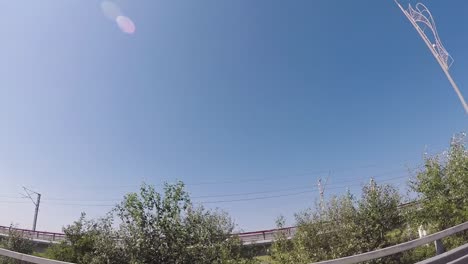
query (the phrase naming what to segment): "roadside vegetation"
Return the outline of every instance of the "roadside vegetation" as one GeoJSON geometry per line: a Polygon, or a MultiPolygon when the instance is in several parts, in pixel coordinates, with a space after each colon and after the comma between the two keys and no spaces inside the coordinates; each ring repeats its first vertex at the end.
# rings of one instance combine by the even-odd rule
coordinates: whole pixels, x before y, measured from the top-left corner
{"type": "MultiPolygon", "coordinates": [[[[286,234],[278,234],[267,256],[255,257],[251,247],[244,247],[238,237],[233,236],[234,223],[224,211],[216,211],[194,206],[182,182],[166,185],[160,194],[153,186],[144,184],[138,193],[131,193],[125,196],[122,202],[101,219],[88,219],[84,213],[77,221],[64,228],[66,242],[52,246],[39,255],[48,258],[81,264],[98,264],[203,263],[235,264],[265,263],[284,264],[309,263],[348,256],[383,248],[418,238],[418,229],[422,228],[430,234],[453,226],[468,221],[468,154],[465,135],[457,135],[451,141],[449,149],[442,154],[424,157],[424,163],[407,184],[411,194],[403,196],[396,187],[390,184],[382,184],[372,179],[362,189],[361,195],[357,197],[349,192],[331,198],[322,204],[318,204],[295,215],[296,233],[292,239],[287,239],[286,234]]],[[[436,250],[432,244],[375,261],[370,263],[413,263],[434,255],[436,250]]],[[[0,247],[31,255],[33,249],[32,242],[12,230],[9,236],[0,241],[0,247]]],[[[462,233],[443,240],[446,250],[468,243],[468,233],[462,233]]],[[[285,218],[278,217],[277,228],[285,227],[285,218]]],[[[17,263],[0,257],[0,264],[17,263]]]]}
{"type": "Polygon", "coordinates": [[[154,263],[253,263],[254,259],[242,246],[240,240],[236,237],[231,235],[234,229],[234,224],[225,212],[208,210],[202,207],[194,207],[181,181],[175,184],[166,184],[162,194],[157,192],[153,186],[147,185],[142,186],[139,193],[132,193],[125,196],[122,202],[103,218],[94,220],[88,220],[84,214],[74,223],[63,229],[68,241],[49,248],[43,255],[49,258],[81,264],[97,264],[104,263],[121,264],[154,263]]]}
{"type": "MultiPolygon", "coordinates": [[[[26,254],[33,254],[33,242],[29,239],[25,238],[20,231],[14,229],[12,225],[8,233],[8,237],[0,237],[0,248],[2,248],[13,251],[26,254]]],[[[6,257],[0,256],[0,264],[21,264],[21,261],[14,260],[6,257]]]]}
{"type": "MultiPolygon", "coordinates": [[[[468,153],[464,134],[454,136],[447,151],[438,155],[425,157],[423,166],[408,183],[413,199],[404,199],[393,185],[379,184],[372,180],[362,188],[362,194],[358,199],[349,193],[333,197],[325,204],[296,214],[295,218],[298,229],[293,239],[289,240],[283,235],[279,235],[277,241],[272,245],[271,252],[272,263],[286,264],[299,263],[309,263],[348,256],[383,248],[410,240],[418,238],[418,228],[423,228],[430,234],[453,226],[468,221],[468,153]]],[[[413,263],[436,254],[433,244],[378,260],[372,263],[413,263]]],[[[448,238],[443,241],[445,248],[450,249],[468,242],[468,234],[463,233],[448,238]]],[[[282,227],[284,222],[281,217],[278,222],[278,227],[282,227]]]]}

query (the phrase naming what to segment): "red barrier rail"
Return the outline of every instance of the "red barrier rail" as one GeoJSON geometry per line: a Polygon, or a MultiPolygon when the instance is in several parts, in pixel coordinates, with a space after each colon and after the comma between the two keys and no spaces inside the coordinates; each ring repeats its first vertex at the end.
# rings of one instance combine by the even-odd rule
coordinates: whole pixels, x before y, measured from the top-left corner
{"type": "Polygon", "coordinates": [[[239,237],[251,235],[255,234],[270,233],[276,233],[280,231],[286,231],[288,232],[293,229],[294,229],[295,231],[296,227],[284,227],[286,228],[275,229],[265,230],[255,231],[247,232],[237,233],[237,234],[239,237]]]}
{"type": "Polygon", "coordinates": [[[61,233],[50,232],[44,231],[36,231],[25,229],[16,228],[3,226],[0,226],[0,234],[8,235],[11,229],[12,230],[19,232],[24,236],[31,238],[31,239],[42,240],[53,242],[57,242],[65,240],[65,234],[61,233]]]}
{"type": "MultiPolygon", "coordinates": [[[[283,232],[288,237],[292,237],[296,231],[296,227],[287,227],[285,228],[275,229],[255,231],[249,232],[235,233],[244,243],[255,243],[259,241],[272,241],[275,237],[278,232],[283,232]]],[[[65,234],[61,233],[42,231],[35,231],[26,229],[16,228],[4,226],[0,226],[0,234],[8,235],[10,228],[14,230],[21,233],[23,235],[32,239],[41,240],[52,242],[58,242],[62,241],[66,239],[65,234]]]]}
{"type": "Polygon", "coordinates": [[[296,227],[285,227],[287,228],[274,229],[259,231],[240,233],[237,234],[243,243],[247,244],[266,243],[270,243],[275,239],[277,234],[281,233],[285,234],[287,238],[290,238],[294,235],[296,231],[296,227]]]}

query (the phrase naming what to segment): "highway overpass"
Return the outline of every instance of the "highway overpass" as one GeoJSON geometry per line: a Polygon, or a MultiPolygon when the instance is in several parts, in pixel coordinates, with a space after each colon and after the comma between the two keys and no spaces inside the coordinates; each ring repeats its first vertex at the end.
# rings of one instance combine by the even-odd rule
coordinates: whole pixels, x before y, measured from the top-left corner
{"type": "MultiPolygon", "coordinates": [[[[279,232],[283,232],[289,239],[294,235],[296,231],[296,227],[287,227],[287,228],[264,230],[251,232],[237,233],[243,244],[248,245],[258,244],[261,245],[266,245],[271,244],[275,237],[279,232]]],[[[45,244],[58,243],[65,240],[65,234],[61,233],[50,232],[44,231],[35,231],[26,229],[12,228],[16,231],[22,234],[23,236],[31,239],[35,242],[41,244],[45,244]]],[[[11,228],[6,226],[0,226],[0,236],[7,236],[11,228]]]]}

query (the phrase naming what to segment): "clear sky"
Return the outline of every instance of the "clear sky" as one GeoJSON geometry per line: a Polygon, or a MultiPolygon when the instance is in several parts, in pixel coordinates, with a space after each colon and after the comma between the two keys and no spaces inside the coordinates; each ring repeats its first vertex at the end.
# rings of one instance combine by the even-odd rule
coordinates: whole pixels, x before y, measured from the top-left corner
{"type": "MultiPolygon", "coordinates": [[[[423,151],[437,152],[446,148],[452,135],[468,129],[467,117],[447,79],[423,42],[392,0],[381,1],[295,0],[226,0],[114,1],[124,15],[133,20],[136,30],[128,35],[104,15],[99,0],[8,0],[1,4],[0,86],[0,225],[16,224],[31,229],[34,207],[28,200],[18,198],[24,185],[43,194],[37,229],[55,231],[77,219],[83,210],[93,217],[102,215],[127,192],[136,190],[143,181],[158,185],[165,181],[183,180],[197,203],[204,202],[208,208],[221,208],[228,211],[243,231],[272,228],[276,217],[283,213],[293,225],[293,214],[312,205],[318,197],[316,181],[331,172],[325,195],[345,192],[347,186],[355,193],[373,175],[377,180],[400,184],[409,176],[406,167],[421,164],[423,151]]],[[[426,4],[434,14],[443,43],[455,59],[451,72],[464,94],[468,96],[468,62],[467,1],[442,1],[426,0],[426,4]]]]}

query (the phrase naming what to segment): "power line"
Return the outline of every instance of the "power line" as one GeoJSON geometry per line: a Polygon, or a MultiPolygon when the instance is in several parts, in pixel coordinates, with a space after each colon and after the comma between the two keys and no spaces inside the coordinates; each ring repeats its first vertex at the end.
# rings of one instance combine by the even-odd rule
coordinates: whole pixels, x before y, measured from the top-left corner
{"type": "MultiPolygon", "coordinates": [[[[309,188],[301,186],[302,187],[296,187],[280,189],[264,191],[249,192],[239,193],[225,194],[207,195],[195,196],[191,196],[192,199],[209,198],[229,197],[242,196],[255,195],[260,194],[275,193],[288,191],[299,190],[309,190],[314,187],[309,188]]],[[[108,202],[121,201],[122,199],[123,198],[109,199],[96,199],[88,200],[60,198],[51,198],[49,199],[43,199],[46,201],[65,201],[96,202],[108,202]]]]}
{"type": "MultiPolygon", "coordinates": [[[[409,176],[405,176],[400,176],[388,178],[381,179],[374,177],[371,178],[373,178],[378,180],[378,182],[387,182],[398,179],[409,178],[409,176]]],[[[355,183],[356,181],[356,179],[353,180],[343,181],[338,182],[341,184],[344,183],[355,183]]],[[[372,177],[366,177],[368,178],[358,178],[362,180],[362,181],[366,180],[372,177]]],[[[327,184],[330,186],[330,185],[332,186],[336,184],[327,184]]],[[[365,183],[363,182],[362,182],[360,183],[365,183]]]]}
{"type": "Polygon", "coordinates": [[[206,198],[215,198],[224,197],[241,196],[254,195],[258,194],[262,194],[271,193],[288,191],[297,190],[309,190],[314,187],[305,187],[301,186],[303,187],[297,187],[281,189],[267,191],[253,192],[240,193],[230,194],[210,195],[196,196],[192,197],[193,199],[206,198]]]}
{"type": "Polygon", "coordinates": [[[29,204],[29,202],[17,201],[0,201],[0,203],[9,204],[29,204]]]}
{"type": "MultiPolygon", "coordinates": [[[[283,179],[292,177],[297,176],[319,176],[325,174],[329,172],[329,170],[318,170],[305,173],[300,173],[289,175],[282,175],[272,176],[257,178],[237,178],[232,180],[220,181],[191,182],[183,183],[187,186],[198,186],[209,185],[228,184],[243,183],[256,182],[271,181],[275,179],[283,179]]],[[[115,186],[107,185],[98,186],[74,186],[74,189],[110,189],[129,188],[133,188],[141,186],[139,185],[113,185],[115,186]]],[[[364,169],[377,167],[374,165],[363,165],[365,166],[347,167],[336,168],[331,171],[337,172],[336,171],[342,172],[347,171],[351,171],[359,169],[364,169]]],[[[163,186],[163,184],[152,184],[155,186],[163,186]]]]}
{"type": "Polygon", "coordinates": [[[13,196],[5,195],[0,195],[0,198],[12,198],[10,199],[22,198],[23,200],[24,197],[13,196]]]}
{"type": "MultiPolygon", "coordinates": [[[[268,193],[279,192],[295,190],[305,190],[305,189],[309,190],[317,188],[318,187],[313,186],[311,187],[296,187],[284,189],[265,191],[258,192],[242,193],[232,194],[212,195],[196,196],[192,197],[193,199],[204,198],[213,198],[222,197],[237,196],[248,195],[263,194],[268,193]]],[[[407,176],[398,176],[400,177],[395,177],[384,179],[379,180],[379,182],[385,182],[392,181],[397,179],[408,178],[407,176]]],[[[339,183],[350,182],[356,182],[356,180],[352,180],[354,181],[342,181],[339,183]]],[[[346,187],[350,185],[346,185],[344,186],[337,187],[339,188],[346,187]]],[[[328,186],[335,186],[332,184],[328,184],[328,186]]],[[[328,188],[331,189],[337,189],[335,188],[328,188]]]]}
{"type": "MultiPolygon", "coordinates": [[[[193,196],[191,197],[192,199],[209,198],[232,197],[239,196],[257,195],[260,194],[275,193],[288,191],[301,190],[309,190],[313,189],[314,190],[318,187],[314,186],[308,187],[300,186],[302,187],[295,187],[279,189],[265,191],[247,192],[241,193],[225,194],[211,195],[193,196]]],[[[42,201],[50,201],[55,202],[53,201],[76,202],[118,202],[122,200],[122,198],[106,199],[78,199],[56,198],[47,198],[42,201]]],[[[385,182],[392,181],[398,179],[407,178],[407,176],[401,176],[397,177],[379,179],[379,182],[385,182]]],[[[342,186],[343,183],[353,182],[353,183],[357,182],[355,178],[354,180],[340,181],[340,184],[338,188],[350,186],[346,185],[342,186]]],[[[24,199],[24,197],[9,197],[11,198],[24,199]]],[[[336,186],[336,184],[327,184],[331,187],[336,186]]],[[[362,179],[367,179],[367,177],[365,178],[363,177],[362,179]]]]}
{"type": "Polygon", "coordinates": [[[247,198],[230,200],[223,200],[213,201],[197,202],[203,204],[220,203],[235,202],[244,201],[261,200],[275,198],[282,197],[300,195],[298,194],[313,193],[310,191],[303,191],[301,192],[293,193],[280,195],[276,195],[260,197],[251,198],[247,198]]]}
{"type": "MultiPolygon", "coordinates": [[[[264,199],[268,199],[276,197],[288,196],[300,194],[308,192],[313,192],[317,191],[315,186],[307,187],[302,186],[300,187],[296,187],[254,192],[249,192],[228,194],[210,195],[195,196],[191,197],[192,199],[211,198],[231,197],[240,196],[249,196],[263,194],[274,193],[298,190],[305,190],[300,192],[291,194],[278,194],[267,196],[244,198],[229,200],[223,200],[219,202],[235,201],[239,201],[251,199],[256,200],[264,199]]],[[[113,206],[116,204],[96,204],[72,203],[75,202],[120,202],[123,198],[109,199],[92,199],[88,200],[84,199],[48,198],[42,200],[48,205],[56,205],[79,206],[96,206],[98,207],[113,206]],[[56,201],[69,202],[67,203],[57,203],[56,201]]],[[[351,182],[355,183],[356,179],[348,181],[340,181],[340,185],[329,184],[329,190],[346,188],[349,187],[362,186],[364,182],[358,184],[348,185],[350,184],[343,185],[343,183],[351,182]]],[[[388,182],[404,178],[408,178],[408,176],[399,176],[395,177],[380,179],[377,181],[381,182],[388,182]]],[[[24,203],[26,202],[10,201],[0,201],[2,203],[24,203]]],[[[13,197],[9,196],[9,198],[24,199],[24,197],[13,197]]],[[[214,203],[218,201],[207,201],[202,203],[214,203]]],[[[364,177],[358,179],[364,180],[364,177]]]]}
{"type": "MultiPolygon", "coordinates": [[[[311,190],[309,189],[308,191],[304,191],[300,192],[285,194],[267,196],[248,198],[244,198],[228,200],[208,201],[196,202],[199,203],[203,204],[222,203],[227,203],[234,202],[247,201],[260,200],[276,198],[282,197],[293,196],[308,193],[317,193],[317,190],[311,190]]],[[[362,186],[362,182],[358,184],[348,185],[332,187],[328,188],[328,190],[338,189],[342,189],[344,188],[362,186]]],[[[382,180],[379,182],[386,182],[391,181],[396,179],[407,178],[407,176],[399,176],[401,177],[396,177],[388,179],[382,180]]]]}
{"type": "MultiPolygon", "coordinates": [[[[250,195],[270,193],[293,190],[310,189],[302,186],[300,187],[296,187],[278,190],[265,191],[242,193],[214,195],[194,196],[193,199],[204,198],[229,197],[246,195],[250,195]]],[[[232,183],[245,183],[257,181],[271,181],[272,179],[276,179],[279,177],[269,177],[267,178],[261,178],[241,179],[229,181],[219,181],[207,182],[189,183],[185,184],[186,186],[209,185],[232,183]]],[[[83,202],[110,202],[119,201],[123,198],[105,199],[93,199],[91,200],[83,199],[53,198],[41,199],[47,201],[67,201],[74,202],[72,201],[83,202]]],[[[381,173],[371,175],[376,178],[381,176],[398,173],[412,169],[422,168],[422,165],[417,165],[412,168],[402,169],[401,168],[381,173]]],[[[343,167],[333,170],[333,172],[338,171],[348,171],[352,170],[376,167],[375,165],[364,165],[366,166],[348,167],[343,167]]],[[[323,171],[316,171],[308,173],[295,174],[291,176],[281,178],[290,178],[293,176],[299,176],[310,175],[319,176],[320,174],[329,173],[330,171],[321,170],[323,171]]],[[[104,186],[95,186],[88,189],[100,188],[105,189],[133,187],[137,187],[140,185],[131,185],[111,186],[108,185],[104,186]]],[[[354,177],[350,180],[340,180],[339,183],[356,182],[356,179],[367,179],[371,176],[366,176],[358,178],[354,177]]],[[[24,199],[24,197],[19,197],[0,195],[0,198],[17,199],[24,199]]],[[[349,177],[341,176],[338,178],[351,178],[349,177]]],[[[78,189],[75,185],[72,189],[78,189]]],[[[334,185],[332,182],[327,185],[334,185]]],[[[157,184],[154,186],[162,186],[157,184]]]]}
{"type": "MultiPolygon", "coordinates": [[[[242,201],[246,201],[261,200],[275,198],[283,197],[300,195],[301,194],[312,193],[316,193],[316,191],[314,191],[308,190],[310,191],[305,191],[293,193],[278,195],[267,196],[250,198],[240,198],[242,199],[225,200],[211,201],[195,202],[198,203],[203,204],[222,203],[238,202],[242,201]]],[[[328,190],[333,189],[341,189],[351,187],[361,186],[361,184],[357,184],[353,185],[350,185],[332,188],[328,188],[328,190]]]]}
{"type": "MultiPolygon", "coordinates": [[[[309,193],[316,193],[318,190],[310,190],[298,192],[283,194],[255,197],[235,199],[224,200],[206,201],[194,201],[194,203],[203,204],[226,203],[238,202],[247,201],[261,200],[277,198],[283,197],[294,196],[309,193]]],[[[117,204],[94,204],[72,203],[63,203],[47,202],[46,205],[57,205],[72,206],[95,207],[112,207],[117,204]]],[[[345,185],[332,187],[328,188],[328,190],[339,189],[361,186],[364,184],[362,183],[358,183],[360,184],[345,185]]],[[[400,177],[395,177],[382,180],[379,182],[386,182],[396,180],[396,179],[407,178],[407,176],[398,176],[400,177]]],[[[14,201],[0,201],[4,203],[19,203],[14,201]]],[[[262,193],[263,192],[258,192],[254,194],[262,193]]],[[[283,189],[282,191],[288,190],[288,189],[283,189]]],[[[221,195],[217,197],[222,197],[221,195]]]]}
{"type": "Polygon", "coordinates": [[[91,207],[113,207],[117,205],[117,203],[115,204],[85,204],[67,203],[45,203],[48,205],[55,205],[70,206],[74,206],[91,207]]]}

